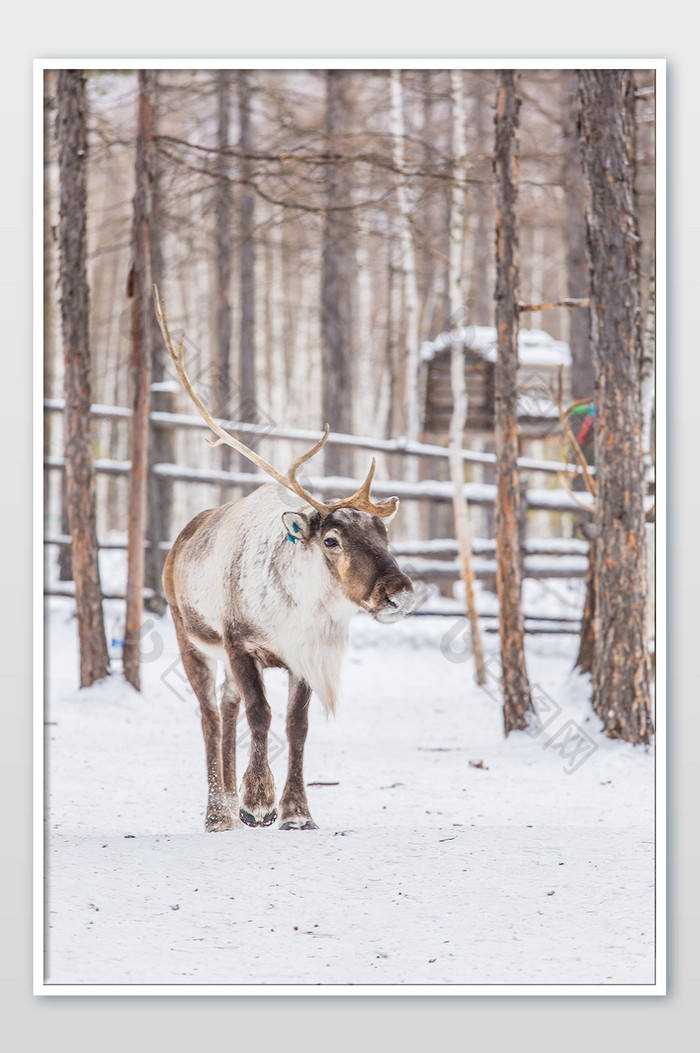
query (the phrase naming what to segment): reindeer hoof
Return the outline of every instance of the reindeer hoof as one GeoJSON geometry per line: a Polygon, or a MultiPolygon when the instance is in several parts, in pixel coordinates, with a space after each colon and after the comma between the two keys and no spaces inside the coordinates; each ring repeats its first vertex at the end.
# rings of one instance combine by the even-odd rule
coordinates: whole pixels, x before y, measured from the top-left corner
{"type": "Polygon", "coordinates": [[[236,821],[233,815],[225,815],[221,816],[215,815],[210,815],[206,817],[205,826],[206,832],[217,832],[236,829],[236,821]]]}
{"type": "Polygon", "coordinates": [[[310,817],[306,820],[298,819],[289,819],[280,824],[280,830],[318,830],[318,825],[310,817]]]}
{"type": "Polygon", "coordinates": [[[275,808],[270,812],[263,816],[262,819],[258,819],[245,809],[241,807],[239,811],[240,818],[248,827],[266,827],[271,825],[277,820],[277,809],[275,808]]]}

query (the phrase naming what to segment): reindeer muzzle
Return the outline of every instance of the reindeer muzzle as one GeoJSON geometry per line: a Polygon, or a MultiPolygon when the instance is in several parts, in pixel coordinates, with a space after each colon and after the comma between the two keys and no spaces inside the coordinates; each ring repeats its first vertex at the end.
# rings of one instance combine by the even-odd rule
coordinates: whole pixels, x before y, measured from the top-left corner
{"type": "Polygon", "coordinates": [[[374,618],[381,623],[385,624],[397,621],[413,610],[416,599],[412,584],[408,585],[390,593],[386,592],[383,604],[372,609],[371,612],[374,618]]]}

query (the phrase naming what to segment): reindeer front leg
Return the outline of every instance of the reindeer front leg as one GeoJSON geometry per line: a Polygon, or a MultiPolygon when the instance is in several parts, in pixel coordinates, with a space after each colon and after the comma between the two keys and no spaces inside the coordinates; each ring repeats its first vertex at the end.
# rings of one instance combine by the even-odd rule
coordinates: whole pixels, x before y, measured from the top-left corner
{"type": "Polygon", "coordinates": [[[287,718],[287,735],[289,746],[288,777],[280,803],[280,828],[284,830],[300,829],[305,830],[318,829],[317,825],[311,817],[305,791],[303,776],[303,756],[308,727],[308,711],[311,689],[307,682],[289,673],[289,700],[287,718]]]}
{"type": "Polygon", "coordinates": [[[261,673],[254,659],[234,642],[227,642],[226,649],[235,686],[244,701],[251,735],[251,747],[250,760],[241,784],[240,818],[247,826],[262,827],[271,825],[278,818],[275,803],[275,783],[267,758],[267,741],[271,718],[271,711],[265,696],[261,673]]]}

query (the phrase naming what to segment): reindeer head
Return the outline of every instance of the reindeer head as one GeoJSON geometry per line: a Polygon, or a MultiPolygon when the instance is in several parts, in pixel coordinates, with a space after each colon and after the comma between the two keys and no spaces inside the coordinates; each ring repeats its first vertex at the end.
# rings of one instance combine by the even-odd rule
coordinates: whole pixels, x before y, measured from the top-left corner
{"type": "Polygon", "coordinates": [[[320,552],[329,571],[339,582],[347,599],[358,607],[368,611],[379,622],[389,622],[397,620],[412,609],[415,597],[412,582],[402,571],[388,549],[388,536],[385,524],[389,516],[379,517],[361,509],[344,506],[332,510],[324,515],[316,509],[284,512],[282,518],[289,539],[306,546],[315,546],[320,552]]]}

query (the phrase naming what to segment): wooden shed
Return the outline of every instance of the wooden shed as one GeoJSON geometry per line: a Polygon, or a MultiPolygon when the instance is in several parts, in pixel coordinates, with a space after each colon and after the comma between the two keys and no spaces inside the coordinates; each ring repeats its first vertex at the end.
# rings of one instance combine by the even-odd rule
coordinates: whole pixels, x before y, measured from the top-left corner
{"type": "MultiPolygon", "coordinates": [[[[426,441],[441,442],[447,439],[452,411],[451,370],[451,352],[453,339],[459,339],[463,345],[465,380],[469,404],[466,434],[490,438],[495,430],[494,376],[497,349],[495,327],[469,326],[453,333],[446,332],[422,346],[421,357],[425,369],[424,382],[423,433],[426,441]]],[[[554,339],[544,331],[523,329],[519,331],[518,407],[519,427],[522,436],[535,439],[548,437],[558,428],[558,411],[550,393],[557,383],[560,367],[562,371],[563,398],[567,399],[569,394],[571,357],[568,345],[554,339]]]]}

